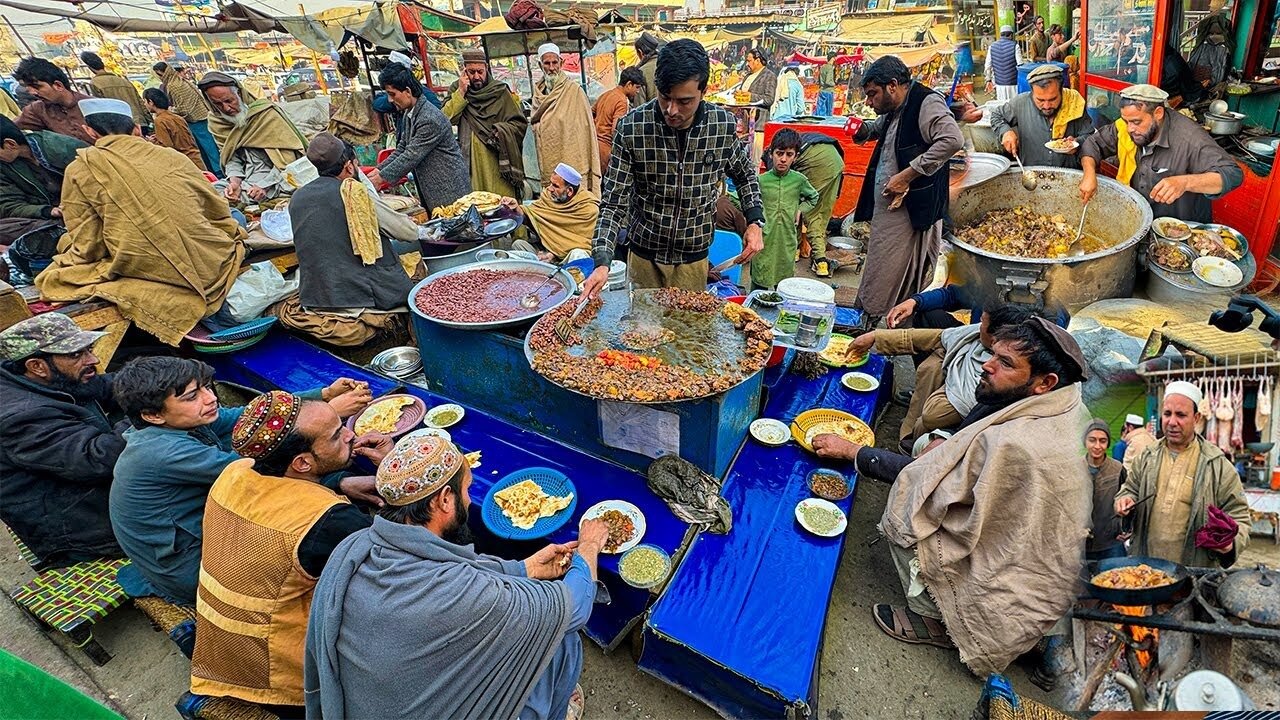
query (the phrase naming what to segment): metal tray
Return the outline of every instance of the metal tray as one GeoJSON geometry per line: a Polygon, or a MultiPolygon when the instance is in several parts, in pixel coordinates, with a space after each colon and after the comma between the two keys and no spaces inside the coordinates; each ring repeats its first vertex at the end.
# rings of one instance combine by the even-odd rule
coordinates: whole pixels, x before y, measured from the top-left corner
{"type": "Polygon", "coordinates": [[[568,272],[561,268],[553,279],[569,291],[558,301],[538,308],[518,317],[499,321],[468,323],[444,320],[428,315],[416,306],[416,297],[420,290],[435,280],[446,275],[480,269],[533,272],[545,276],[556,266],[534,260],[510,259],[471,263],[441,270],[430,275],[414,286],[408,297],[408,305],[413,313],[424,319],[446,327],[467,330],[490,330],[518,326],[532,322],[574,297],[577,287],[576,283],[568,272]]]}
{"type": "Polygon", "coordinates": [[[1009,169],[1011,164],[1010,160],[1000,154],[975,152],[967,154],[966,169],[964,173],[951,181],[951,185],[960,189],[967,189],[981,184],[1002,174],[1009,169]]]}
{"type": "MultiPolygon", "coordinates": [[[[594,353],[606,348],[625,349],[610,341],[619,334],[619,318],[627,311],[626,291],[606,291],[601,293],[604,305],[593,319],[578,330],[579,334],[594,335],[593,349],[583,347],[584,353],[594,353]]],[[[636,290],[633,314],[640,323],[658,325],[680,332],[688,324],[677,317],[670,316],[666,311],[649,300],[654,290],[636,290]]],[[[632,404],[663,405],[697,400],[723,393],[736,387],[752,377],[754,373],[743,377],[739,382],[717,393],[671,400],[665,399],[645,402],[624,401],[632,404]]],[[[680,361],[681,353],[678,347],[681,343],[678,338],[667,345],[666,352],[653,352],[669,362],[680,361]]],[[[533,369],[534,354],[530,344],[530,339],[540,323],[549,321],[543,317],[526,334],[523,346],[527,361],[533,369]]],[[[549,382],[577,394],[595,399],[602,399],[579,390],[565,386],[543,376],[549,382]]],[[[680,362],[698,372],[704,368],[680,362]]],[[[716,318],[723,318],[717,309],[716,318]]],[[[681,311],[669,311],[684,315],[681,311]]],[[[766,366],[762,362],[760,371],[766,366]]]]}

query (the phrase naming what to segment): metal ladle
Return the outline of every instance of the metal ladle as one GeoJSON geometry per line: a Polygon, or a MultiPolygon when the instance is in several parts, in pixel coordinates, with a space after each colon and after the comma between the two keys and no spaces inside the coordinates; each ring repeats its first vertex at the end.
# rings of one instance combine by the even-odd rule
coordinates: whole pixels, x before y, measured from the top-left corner
{"type": "Polygon", "coordinates": [[[1067,257],[1080,257],[1085,255],[1086,253],[1082,243],[1082,234],[1089,204],[1088,200],[1084,205],[1080,222],[1074,239],[1072,243],[1068,248],[1067,257]]]}
{"type": "Polygon", "coordinates": [[[1024,188],[1029,191],[1035,190],[1037,185],[1037,181],[1034,173],[1025,169],[1018,155],[1014,154],[1014,158],[1018,165],[1021,171],[1021,181],[1024,188]]]}

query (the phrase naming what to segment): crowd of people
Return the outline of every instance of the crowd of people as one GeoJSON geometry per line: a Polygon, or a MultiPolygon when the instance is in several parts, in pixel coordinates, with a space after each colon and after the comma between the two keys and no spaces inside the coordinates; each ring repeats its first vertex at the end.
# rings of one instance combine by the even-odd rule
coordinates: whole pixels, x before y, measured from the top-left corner
{"type": "MultiPolygon", "coordinates": [[[[326,131],[306,138],[276,103],[249,94],[233,76],[212,70],[192,83],[173,67],[156,65],[165,87],[139,94],[90,55],[95,97],[79,94],[56,65],[28,57],[14,75],[37,96],[14,120],[0,117],[0,225],[7,245],[54,227],[57,247],[32,271],[44,301],[108,300],[141,330],[174,347],[199,323],[219,326],[246,253],[242,213],[251,206],[287,207],[299,265],[299,290],[270,309],[286,328],[337,346],[360,346],[381,335],[405,333],[403,309],[413,281],[400,256],[419,250],[417,230],[368,189],[412,180],[423,208],[434,210],[476,190],[492,192],[529,233],[523,247],[552,261],[590,257],[584,293],[599,295],[621,246],[635,286],[705,290],[712,274],[708,254],[729,179],[752,286],[771,289],[795,272],[802,227],[814,249],[814,273],[830,275],[824,240],[844,166],[840,147],[829,138],[782,130],[773,136],[763,173],[752,161],[731,112],[705,100],[711,64],[701,44],[638,40],[641,62],[592,108],[581,85],[564,75],[559,47],[543,44],[530,118],[479,50],[463,52],[460,85],[439,108],[405,62],[386,66],[379,83],[397,117],[395,149],[366,174],[351,144],[326,131]],[[526,204],[525,131],[535,137],[542,194],[526,204]],[[295,188],[289,170],[305,158],[318,177],[295,188]]],[[[471,462],[446,438],[355,435],[343,422],[372,401],[367,386],[344,377],[308,393],[267,392],[236,408],[219,403],[210,365],[170,355],[137,357],[113,373],[102,372],[92,346],[103,336],[49,311],[0,330],[0,517],[48,568],[105,556],[130,558],[119,580],[127,592],[196,608],[191,691],[261,704],[284,716],[573,717],[582,710],[580,630],[596,598],[597,556],[609,536],[604,522],[585,520],[575,543],[549,545],[520,562],[477,553],[469,533],[471,462]],[[417,682],[386,682],[404,667],[416,668],[417,682]]],[[[1089,365],[1062,320],[1006,303],[976,308],[968,325],[943,314],[975,304],[954,286],[928,291],[949,199],[948,160],[964,146],[959,124],[941,95],[915,81],[903,61],[888,55],[865,68],[860,87],[878,117],[855,130],[855,142],[877,141],[854,215],[872,228],[856,302],[865,326],[849,353],[916,356],[917,385],[893,453],[820,434],[816,453],[893,486],[880,526],[905,598],[873,608],[876,625],[899,641],[953,647],[974,672],[997,672],[1063,625],[1084,560],[1131,552],[1197,565],[1230,565],[1247,542],[1249,523],[1240,478],[1219,449],[1196,435],[1202,397],[1193,385],[1173,382],[1162,399],[1159,441],[1140,416],[1125,424],[1122,459],[1109,458],[1110,429],[1087,412],[1081,391],[1089,365]]],[[[1153,202],[1194,215],[1238,182],[1150,85],[1124,91],[1120,122],[1094,130],[1083,117],[1083,101],[1056,70],[1032,73],[1030,92],[1009,95],[993,121],[1008,152],[1038,163],[1045,140],[1068,136],[1084,141],[1079,154],[1046,159],[1084,168],[1081,194],[1092,195],[1097,161],[1113,153],[1153,202]]],[[[780,85],[754,49],[745,87],[772,105],[780,85]]],[[[1006,58],[993,48],[998,91],[1006,58]]]]}

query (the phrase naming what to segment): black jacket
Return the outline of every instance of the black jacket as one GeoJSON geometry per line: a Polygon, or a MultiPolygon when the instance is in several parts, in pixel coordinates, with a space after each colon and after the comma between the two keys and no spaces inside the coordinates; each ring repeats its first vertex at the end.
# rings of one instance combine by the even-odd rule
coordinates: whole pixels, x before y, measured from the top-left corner
{"type": "Polygon", "coordinates": [[[115,462],[125,445],[122,435],[113,428],[103,408],[113,408],[109,376],[99,376],[82,385],[74,396],[51,389],[0,369],[0,520],[7,524],[42,561],[42,566],[56,567],[102,557],[119,557],[124,555],[114,539],[108,512],[108,498],[115,462]]]}
{"type": "Polygon", "coordinates": [[[299,266],[300,300],[304,308],[318,310],[341,310],[354,308],[391,310],[405,305],[414,283],[404,270],[389,240],[382,235],[382,256],[371,265],[366,265],[354,254],[340,189],[343,182],[333,177],[319,177],[296,190],[288,204],[299,266]]]}
{"type": "MultiPolygon", "coordinates": [[[[949,201],[949,173],[945,165],[932,176],[918,177],[910,183],[910,191],[903,201],[913,228],[918,231],[927,230],[946,215],[949,201]]],[[[932,145],[932,141],[924,138],[919,128],[920,109],[925,97],[936,92],[913,80],[904,104],[893,151],[899,168],[905,168],[932,145]]],[[[870,221],[874,210],[876,178],[881,154],[885,149],[885,142],[878,142],[870,160],[855,212],[855,221],[870,221]]]]}

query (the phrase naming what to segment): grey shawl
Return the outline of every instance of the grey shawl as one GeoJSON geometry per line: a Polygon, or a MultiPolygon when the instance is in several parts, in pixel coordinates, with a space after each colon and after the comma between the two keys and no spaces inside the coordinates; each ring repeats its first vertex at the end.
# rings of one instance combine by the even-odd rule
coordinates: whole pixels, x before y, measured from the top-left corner
{"type": "Polygon", "coordinates": [[[982,365],[991,358],[991,353],[980,342],[980,324],[972,324],[943,330],[941,337],[941,342],[944,349],[943,367],[946,373],[944,386],[947,399],[961,416],[968,415],[976,404],[975,391],[982,374],[982,365]]]}
{"type": "Polygon", "coordinates": [[[316,588],[307,633],[304,677],[307,718],[372,718],[407,717],[491,720],[517,717],[560,644],[570,623],[571,602],[564,583],[533,580],[517,575],[516,563],[475,553],[472,547],[449,544],[424,528],[397,524],[378,517],[371,528],[351,535],[336,547],[316,588]]]}
{"type": "Polygon", "coordinates": [[[463,156],[449,120],[430,102],[420,97],[411,110],[406,113],[403,130],[394,152],[378,166],[379,172],[388,182],[397,182],[412,171],[422,206],[429,210],[451,203],[472,191],[469,166],[463,156]]]}

